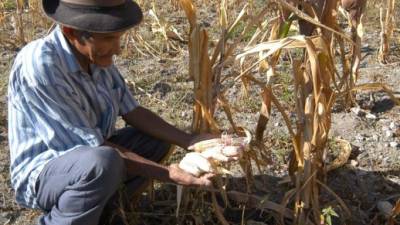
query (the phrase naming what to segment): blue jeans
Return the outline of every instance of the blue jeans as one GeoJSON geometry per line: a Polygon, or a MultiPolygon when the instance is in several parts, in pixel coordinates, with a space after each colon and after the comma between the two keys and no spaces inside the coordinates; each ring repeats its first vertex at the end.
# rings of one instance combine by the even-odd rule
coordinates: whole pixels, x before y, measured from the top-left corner
{"type": "MultiPolygon", "coordinates": [[[[147,182],[146,178],[138,176],[132,177],[126,177],[125,163],[118,153],[113,148],[106,146],[99,147],[81,147],[62,156],[52,160],[46,165],[39,176],[36,184],[38,204],[45,213],[38,221],[38,225],[98,225],[100,218],[105,207],[113,203],[113,197],[121,185],[125,185],[129,195],[133,194],[140,187],[147,182]]],[[[112,137],[108,141],[129,149],[145,158],[157,162],[164,160],[169,153],[171,148],[170,144],[155,139],[142,133],[134,128],[129,127],[120,130],[112,137]]]]}

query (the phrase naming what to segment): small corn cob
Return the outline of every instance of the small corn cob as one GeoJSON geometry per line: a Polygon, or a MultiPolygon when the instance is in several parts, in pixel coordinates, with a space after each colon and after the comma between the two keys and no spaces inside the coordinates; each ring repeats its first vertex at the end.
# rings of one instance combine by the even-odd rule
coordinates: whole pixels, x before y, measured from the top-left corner
{"type": "Polygon", "coordinates": [[[210,173],[214,171],[214,170],[210,162],[204,157],[199,153],[195,152],[191,152],[191,153],[186,154],[179,164],[179,168],[197,177],[201,175],[203,173],[210,173]]]}
{"type": "Polygon", "coordinates": [[[200,152],[204,150],[215,146],[218,145],[222,144],[222,139],[220,138],[213,138],[215,139],[211,139],[198,142],[193,145],[189,146],[188,148],[189,150],[193,150],[197,152],[200,152]]]}
{"type": "Polygon", "coordinates": [[[246,147],[250,142],[252,138],[251,134],[248,130],[244,130],[246,137],[232,137],[232,136],[225,133],[221,134],[221,138],[217,138],[201,141],[194,144],[188,147],[189,150],[192,150],[197,152],[201,152],[209,148],[222,145],[227,146],[239,146],[246,147]]]}
{"type": "Polygon", "coordinates": [[[229,161],[229,157],[228,157],[222,153],[221,149],[225,148],[219,144],[218,146],[216,146],[209,148],[201,153],[202,156],[208,159],[212,159],[223,162],[227,162],[229,161]]]}
{"type": "Polygon", "coordinates": [[[226,146],[221,149],[222,154],[229,157],[239,156],[241,155],[243,150],[242,151],[242,146],[236,146],[230,145],[232,146],[226,146]]]}

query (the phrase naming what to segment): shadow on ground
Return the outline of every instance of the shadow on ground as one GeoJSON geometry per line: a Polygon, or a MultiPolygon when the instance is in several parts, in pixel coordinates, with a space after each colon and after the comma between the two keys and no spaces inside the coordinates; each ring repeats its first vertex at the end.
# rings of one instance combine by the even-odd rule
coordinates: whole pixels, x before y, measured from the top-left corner
{"type": "MultiPolygon", "coordinates": [[[[344,224],[349,225],[380,225],[385,223],[384,217],[377,207],[377,202],[388,202],[393,205],[396,200],[400,198],[400,184],[396,181],[400,181],[400,170],[390,171],[382,171],[370,172],[354,168],[349,165],[331,172],[328,175],[328,185],[346,204],[352,213],[351,217],[346,217],[336,198],[325,190],[321,190],[321,197],[320,199],[322,208],[332,206],[339,216],[332,218],[334,224],[340,225],[344,224]]],[[[216,224],[218,223],[212,211],[210,195],[202,191],[188,191],[184,200],[182,200],[179,219],[175,218],[176,208],[176,190],[175,186],[169,185],[162,185],[159,189],[155,191],[155,201],[148,202],[149,196],[144,197],[132,214],[132,224],[216,224]]],[[[267,209],[262,209],[258,206],[263,205],[263,201],[271,201],[280,204],[283,198],[285,193],[294,187],[287,184],[279,184],[283,180],[278,177],[267,175],[259,175],[255,177],[255,182],[252,189],[252,195],[262,200],[256,204],[253,199],[249,198],[247,204],[243,204],[243,198],[240,198],[241,203],[237,203],[237,198],[230,198],[228,203],[229,207],[225,207],[222,194],[217,192],[217,199],[226,219],[232,224],[236,224],[267,225],[274,225],[279,224],[280,217],[278,213],[267,209]]],[[[228,183],[227,190],[234,191],[240,193],[246,193],[246,182],[244,178],[231,178],[228,183]]],[[[286,220],[285,224],[291,224],[291,220],[286,220]]],[[[294,208],[290,203],[287,208],[294,208]]]]}

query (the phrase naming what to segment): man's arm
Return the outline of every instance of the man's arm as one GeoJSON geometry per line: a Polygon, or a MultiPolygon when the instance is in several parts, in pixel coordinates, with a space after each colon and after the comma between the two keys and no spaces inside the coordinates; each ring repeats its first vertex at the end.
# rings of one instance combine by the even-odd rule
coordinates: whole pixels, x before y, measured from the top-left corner
{"type": "Polygon", "coordinates": [[[195,136],[186,133],[178,129],[171,125],[155,114],[149,110],[139,106],[133,110],[123,116],[123,119],[130,125],[142,131],[147,134],[164,141],[170,143],[177,145],[183,148],[187,148],[191,144],[195,138],[195,136]]]}
{"type": "Polygon", "coordinates": [[[108,141],[105,141],[103,145],[109,146],[115,148],[121,156],[125,162],[128,176],[130,177],[138,175],[159,180],[165,182],[170,182],[182,185],[210,186],[211,186],[211,181],[208,179],[212,177],[211,173],[206,175],[198,178],[191,175],[185,172],[174,165],[167,167],[152,161],[144,158],[121,146],[115,144],[108,141]]]}

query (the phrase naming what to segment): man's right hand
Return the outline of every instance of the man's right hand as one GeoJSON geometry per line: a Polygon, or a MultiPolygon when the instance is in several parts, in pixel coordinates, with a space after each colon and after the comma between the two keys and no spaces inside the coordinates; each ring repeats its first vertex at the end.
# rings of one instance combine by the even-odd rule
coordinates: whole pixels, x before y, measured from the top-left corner
{"type": "Polygon", "coordinates": [[[169,178],[174,182],[180,185],[189,186],[210,187],[212,186],[212,183],[210,179],[214,176],[214,174],[208,173],[203,175],[199,177],[196,177],[190,174],[179,168],[177,164],[173,164],[168,167],[169,173],[169,178]]]}

